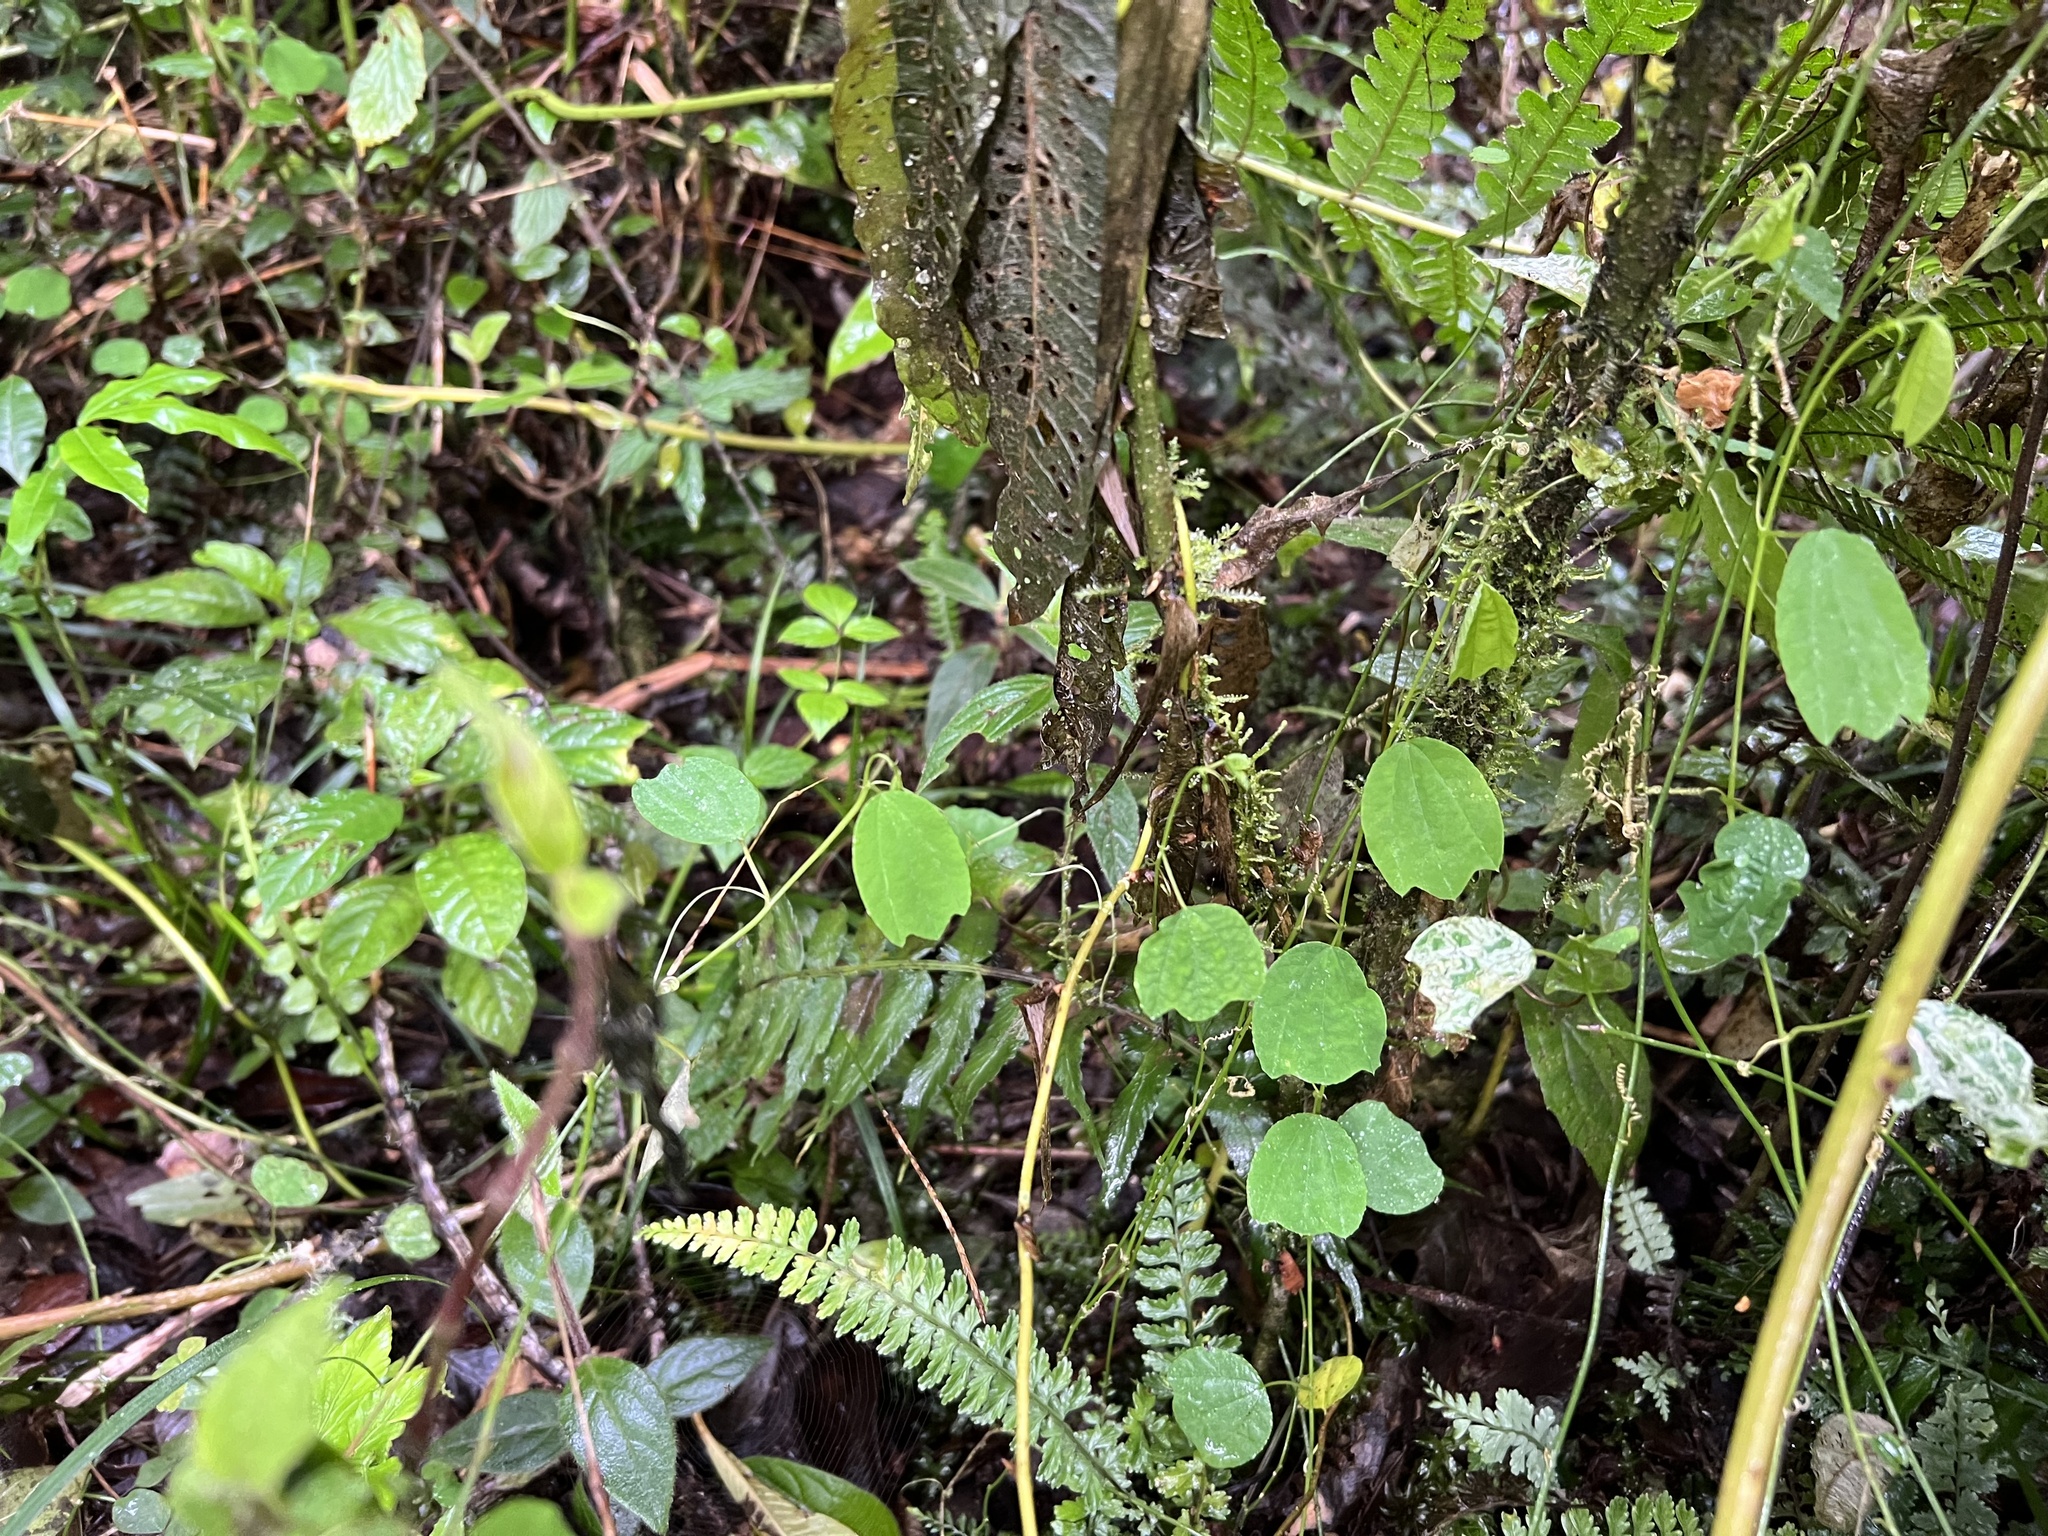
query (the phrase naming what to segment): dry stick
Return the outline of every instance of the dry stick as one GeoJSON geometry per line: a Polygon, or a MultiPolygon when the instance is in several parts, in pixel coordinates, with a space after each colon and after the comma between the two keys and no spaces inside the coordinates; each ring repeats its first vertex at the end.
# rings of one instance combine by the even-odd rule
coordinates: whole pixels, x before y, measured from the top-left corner
{"type": "Polygon", "coordinates": [[[1051,1088],[1073,999],[1090,953],[1115,907],[1144,863],[1154,831],[1149,817],[1143,825],[1130,865],[1101,903],[1075,954],[1060,991],[1054,1019],[1039,1058],[1037,1092],[1021,1160],[1016,1226],[1019,1264],[1018,1340],[1015,1372],[1016,1428],[1014,1442],[1015,1474],[1023,1536],[1038,1536],[1031,1466],[1030,1393],[1034,1339],[1034,1266],[1036,1251],[1031,1212],[1032,1186],[1037,1153],[1049,1114],[1051,1088]]]}
{"type": "MultiPolygon", "coordinates": [[[[1923,832],[1833,1008],[1832,1017],[1843,1017],[1858,998],[1872,968],[1891,942],[1953,812],[1962,780],[1967,751],[1996,653],[2030,495],[2033,471],[2048,414],[2048,355],[2044,353],[2014,475],[1998,560],[1943,776],[1923,832]]],[[[1799,1077],[1800,1086],[1811,1087],[1828,1062],[1842,1031],[1835,1027],[1819,1037],[1799,1077]]],[[[1738,1201],[1737,1209],[1747,1206],[1768,1176],[1770,1157],[1760,1157],[1738,1201]]],[[[1783,1150],[1793,1108],[1788,1106],[1772,1126],[1773,1146],[1783,1150]]]]}
{"type": "Polygon", "coordinates": [[[324,1269],[382,1249],[380,1240],[344,1252],[341,1244],[308,1240],[295,1245],[283,1259],[194,1285],[138,1295],[127,1294],[30,1313],[0,1317],[0,1342],[39,1333],[47,1329],[98,1324],[198,1307],[224,1298],[233,1299],[275,1286],[292,1285],[324,1269]]]}
{"type": "Polygon", "coordinates": [[[432,1323],[428,1360],[430,1389],[423,1402],[430,1407],[461,1326],[462,1315],[486,1248],[527,1180],[580,1085],[581,1077],[594,1060],[603,963],[596,940],[572,937],[567,944],[573,997],[570,1025],[556,1048],[554,1070],[510,1170],[493,1181],[469,1254],[459,1264],[432,1323]]]}
{"type": "Polygon", "coordinates": [[[1912,1069],[1906,1037],[1916,1009],[1934,979],[1986,849],[2048,713],[2048,621],[2030,645],[1929,867],[1924,892],[1914,907],[1826,1129],[1773,1286],[1724,1465],[1712,1536],[1757,1536],[1768,1516],[1791,1400],[1805,1368],[1822,1291],[1832,1272],[1868,1165],[1883,1149],[1877,1130],[1888,1104],[1912,1069]]]}
{"type": "MultiPolygon", "coordinates": [[[[390,1005],[380,998],[372,1007],[372,1029],[377,1043],[376,1074],[388,1119],[436,1235],[459,1266],[473,1262],[469,1241],[439,1182],[397,1073],[395,1053],[389,1026],[390,1005]]],[[[481,1304],[502,1329],[518,1332],[521,1354],[550,1381],[560,1384],[567,1378],[564,1366],[537,1341],[530,1330],[516,1328],[523,1310],[488,1263],[476,1263],[474,1286],[481,1304]]]]}
{"type": "Polygon", "coordinates": [[[990,1320],[976,1274],[952,1219],[905,1139],[886,1109],[876,1105],[883,1119],[940,1217],[955,1247],[965,1280],[981,1320],[985,1324],[990,1320]]]}
{"type": "Polygon", "coordinates": [[[59,1408],[73,1409],[84,1405],[106,1387],[118,1381],[151,1359],[164,1348],[209,1318],[233,1305],[239,1298],[235,1296],[221,1296],[174,1316],[147,1333],[133,1340],[67,1385],[57,1399],[59,1408]]]}

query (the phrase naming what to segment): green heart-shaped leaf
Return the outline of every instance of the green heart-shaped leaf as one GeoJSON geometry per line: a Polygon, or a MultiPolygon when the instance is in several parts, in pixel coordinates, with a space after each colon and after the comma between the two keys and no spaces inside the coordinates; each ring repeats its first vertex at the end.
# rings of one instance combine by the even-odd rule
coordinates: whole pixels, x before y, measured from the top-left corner
{"type": "Polygon", "coordinates": [[[1385,1009],[1379,996],[1368,986],[1356,960],[1345,951],[1324,943],[1306,942],[1288,949],[1271,965],[1253,1011],[1253,1041],[1261,1067],[1272,1076],[1291,1076],[1316,1085],[1338,1083],[1360,1072],[1377,1070],[1387,1030],[1385,1009]]]}
{"type": "Polygon", "coordinates": [[[1418,887],[1446,901],[1457,898],[1477,871],[1498,869],[1504,852],[1504,826],[1497,798],[1480,771],[1455,747],[1427,738],[1411,738],[1386,749],[1371,766],[1360,800],[1367,850],[1396,895],[1418,887]]]}
{"type": "Polygon", "coordinates": [[[1256,1000],[1266,980],[1264,948],[1241,914],[1225,904],[1215,903],[1186,907],[1166,918],[1140,945],[1134,979],[1141,1009],[1156,1019],[1171,1010],[1192,1023],[1211,1019],[1230,1002],[1256,1000]]]}
{"type": "Polygon", "coordinates": [[[1252,1218],[1306,1236],[1329,1234],[1343,1239],[1357,1229],[1368,1206],[1368,1184],[1356,1144],[1343,1126],[1322,1116],[1305,1113],[1288,1117],[1269,1129],[1255,1152],[1247,1178],[1248,1209],[1252,1218]]]}

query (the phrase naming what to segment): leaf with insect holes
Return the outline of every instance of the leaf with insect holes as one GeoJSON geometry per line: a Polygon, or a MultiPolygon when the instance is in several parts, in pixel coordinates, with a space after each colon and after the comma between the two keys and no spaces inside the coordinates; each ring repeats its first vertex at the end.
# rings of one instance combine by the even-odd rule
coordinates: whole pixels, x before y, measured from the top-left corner
{"type": "Polygon", "coordinates": [[[1224,1469],[1240,1466],[1260,1455],[1272,1435],[1272,1410],[1265,1386],[1251,1364],[1234,1350],[1200,1344],[1174,1354],[1165,1372],[1165,1382],[1172,1395],[1172,1416],[1201,1460],[1211,1466],[1224,1469]]]}
{"type": "Polygon", "coordinates": [[[1456,900],[1477,871],[1498,869],[1504,852],[1504,825],[1498,799],[1483,775],[1458,748],[1429,738],[1410,738],[1385,749],[1372,764],[1361,796],[1360,809],[1368,853],[1397,896],[1419,887],[1443,900],[1456,900]]]}
{"type": "Polygon", "coordinates": [[[1927,645],[1898,580],[1872,542],[1858,534],[1823,527],[1800,538],[1787,561],[1777,597],[1777,648],[1794,701],[1816,740],[1829,745],[1845,726],[1872,740],[1890,732],[1901,718],[1910,723],[1924,719],[1931,699],[1927,645]]]}
{"type": "Polygon", "coordinates": [[[891,943],[902,946],[914,936],[931,939],[941,938],[953,918],[967,911],[973,897],[966,855],[950,823],[936,805],[906,790],[896,789],[876,794],[863,808],[854,830],[853,865],[857,888],[867,912],[891,943]]]}
{"type": "Polygon", "coordinates": [[[1283,951],[1267,973],[1253,1009],[1253,1041],[1261,1067],[1271,1076],[1290,1076],[1314,1084],[1337,1084],[1360,1072],[1377,1070],[1387,1030],[1386,1010],[1377,994],[1368,986],[1358,962],[1347,952],[1323,942],[1302,942],[1283,951]]]}
{"type": "Polygon", "coordinates": [[[513,942],[525,917],[528,901],[525,870],[517,855],[499,836],[479,831],[446,838],[422,854],[414,870],[415,884],[436,933],[455,949],[484,960],[496,959],[513,942]]]}
{"type": "Polygon", "coordinates": [[[1304,1236],[1326,1234],[1346,1239],[1359,1227],[1369,1203],[1369,1187],[1356,1142],[1340,1123],[1309,1112],[1289,1116],[1270,1128],[1258,1144],[1246,1181],[1248,1207],[1252,1220],[1272,1224],[1304,1236]]]}
{"type": "Polygon", "coordinates": [[[349,127],[359,149],[368,149],[398,137],[411,123],[428,81],[420,23],[410,8],[402,3],[386,10],[380,18],[378,35],[351,80],[347,98],[349,127]]]}
{"type": "Polygon", "coordinates": [[[1209,1020],[1231,1002],[1249,1002],[1258,998],[1267,978],[1264,948],[1241,914],[1223,902],[1184,907],[1164,920],[1140,944],[1134,977],[1140,1007],[1154,1019],[1173,1011],[1192,1023],[1209,1020]]]}

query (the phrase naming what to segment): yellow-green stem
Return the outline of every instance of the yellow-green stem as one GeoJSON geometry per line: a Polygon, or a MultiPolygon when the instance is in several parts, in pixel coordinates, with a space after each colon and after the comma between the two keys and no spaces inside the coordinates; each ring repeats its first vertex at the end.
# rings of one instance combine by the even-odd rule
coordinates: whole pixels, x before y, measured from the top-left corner
{"type": "Polygon", "coordinates": [[[1013,1455],[1022,1536],[1038,1536],[1031,1460],[1030,1397],[1032,1375],[1035,1243],[1029,1226],[1035,1165],[1048,1117],[1052,1084],[1073,999],[1091,953],[1103,929],[1146,858],[1152,835],[1152,823],[1145,821],[1128,868],[1101,903],[1074,956],[1060,990],[1052,1025],[1041,1046],[1036,1097],[1023,1148],[1017,1202],[1017,1235],[1020,1279],[1018,1339],[1015,1372],[1016,1423],[1013,1455]]]}
{"type": "Polygon", "coordinates": [[[1771,1294],[1725,1462],[1712,1536],[1757,1536],[1768,1516],[1789,1405],[1803,1374],[1824,1286],[1832,1271],[1867,1164],[1880,1150],[1880,1118],[1911,1068],[1905,1040],[1915,1011],[1934,978],[2014,784],[2048,715],[2048,622],[2032,643],[1958,800],[1955,813],[1934,857],[1824,1134],[1771,1294]]]}

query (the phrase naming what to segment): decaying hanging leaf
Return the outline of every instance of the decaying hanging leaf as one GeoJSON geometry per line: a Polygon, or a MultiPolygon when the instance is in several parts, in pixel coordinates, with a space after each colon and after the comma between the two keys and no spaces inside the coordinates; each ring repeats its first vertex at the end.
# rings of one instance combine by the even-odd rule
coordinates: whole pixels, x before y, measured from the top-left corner
{"type": "Polygon", "coordinates": [[[974,164],[1001,102],[1004,50],[1017,30],[1016,11],[997,0],[852,0],[846,11],[847,48],[838,69],[831,117],[842,172],[856,196],[855,228],[874,275],[874,311],[880,328],[898,343],[895,359],[906,390],[930,419],[968,442],[983,440],[988,405],[954,292],[970,223],[978,205],[974,164]]]}
{"type": "Polygon", "coordinates": [[[1849,1534],[1861,1530],[1885,1487],[1891,1467],[1879,1441],[1882,1436],[1896,1441],[1898,1432],[1888,1420],[1878,1414],[1856,1413],[1853,1433],[1849,1415],[1839,1412],[1823,1422],[1815,1433],[1812,1451],[1815,1510],[1826,1529],[1849,1534]]]}
{"type": "Polygon", "coordinates": [[[990,403],[988,438],[1010,472],[998,506],[996,548],[1018,580],[1013,605],[1019,620],[1038,616],[1087,554],[1091,507],[1105,438],[1095,407],[1095,366],[1102,281],[1100,264],[1110,118],[1118,73],[1115,0],[1034,0],[1011,47],[1004,103],[988,140],[988,165],[967,303],[990,403]]]}
{"type": "Polygon", "coordinates": [[[1682,376],[1676,385],[1675,398],[1680,410],[1700,414],[1705,427],[1717,429],[1724,426],[1735,404],[1742,381],[1742,375],[1726,369],[1710,368],[1682,376]]]}
{"type": "Polygon", "coordinates": [[[1151,338],[1156,353],[1178,354],[1188,334],[1221,338],[1226,335],[1213,231],[1197,183],[1195,154],[1184,135],[1176,134],[1175,149],[1168,168],[1152,236],[1146,302],[1152,320],[1151,338]]]}
{"type": "Polygon", "coordinates": [[[1045,760],[1086,788],[1087,768],[1107,738],[1111,723],[1115,673],[1125,665],[1122,636],[1128,604],[1124,595],[1124,560],[1111,539],[1099,542],[1087,564],[1066,584],[1060,611],[1061,642],[1052,689],[1059,709],[1043,728],[1045,760]],[[1104,566],[1116,569],[1115,580],[1102,580],[1104,566]]]}

